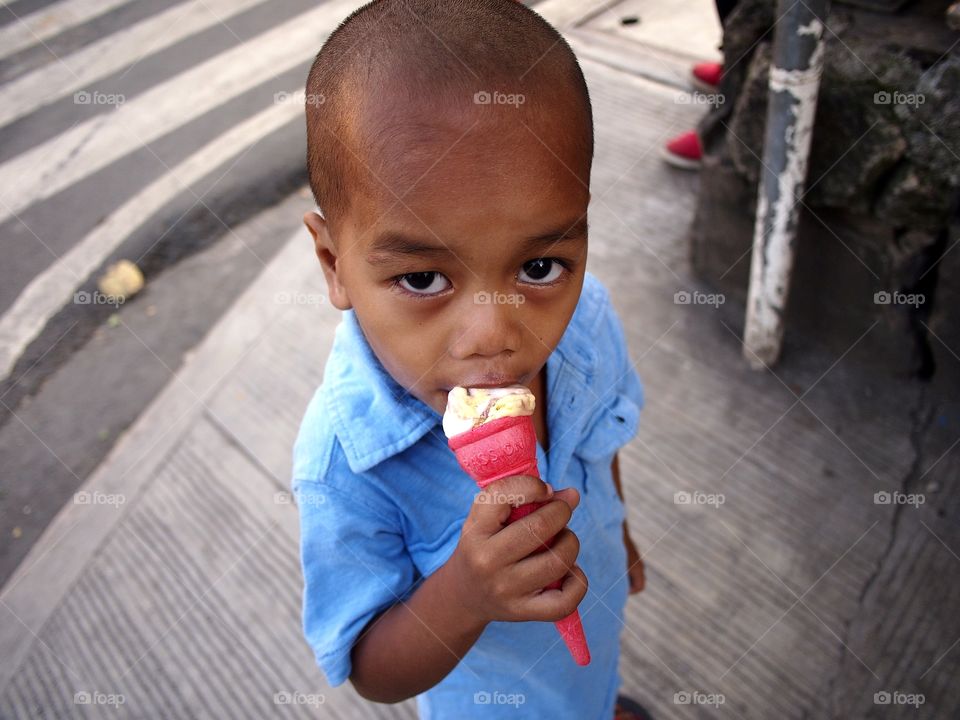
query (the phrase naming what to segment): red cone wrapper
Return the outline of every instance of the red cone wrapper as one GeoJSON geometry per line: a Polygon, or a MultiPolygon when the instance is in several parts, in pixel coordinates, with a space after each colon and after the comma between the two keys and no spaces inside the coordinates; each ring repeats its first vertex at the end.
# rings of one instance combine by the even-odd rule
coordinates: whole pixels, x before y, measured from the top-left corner
{"type": "MultiPolygon", "coordinates": [[[[448,440],[449,447],[453,450],[462,469],[467,472],[481,489],[502,478],[517,475],[540,477],[536,459],[536,432],[530,415],[499,418],[485,423],[469,431],[457,434],[448,440]]],[[[590,663],[590,655],[578,609],[574,611],[570,615],[555,623],[575,662],[582,667],[590,663]]],[[[513,522],[531,513],[546,503],[529,503],[512,509],[508,522],[513,522]]],[[[562,579],[549,584],[546,589],[559,589],[562,584],[562,579]]],[[[537,552],[547,550],[554,538],[550,538],[537,552]]]]}

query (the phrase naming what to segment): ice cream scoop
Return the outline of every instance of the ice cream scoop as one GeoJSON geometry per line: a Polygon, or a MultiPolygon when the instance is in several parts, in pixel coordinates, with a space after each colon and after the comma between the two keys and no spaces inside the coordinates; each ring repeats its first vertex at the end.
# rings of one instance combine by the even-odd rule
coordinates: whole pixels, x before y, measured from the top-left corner
{"type": "MultiPolygon", "coordinates": [[[[501,478],[520,474],[540,477],[536,457],[536,434],[532,418],[536,399],[527,387],[517,385],[501,388],[473,388],[455,387],[449,393],[443,424],[449,447],[453,450],[461,467],[468,473],[481,489],[501,478]]],[[[575,662],[582,666],[589,664],[590,655],[578,609],[555,623],[575,662]]],[[[513,522],[533,512],[546,503],[534,502],[512,508],[508,522],[513,522]]],[[[550,583],[545,589],[560,589],[563,579],[550,583]]],[[[536,552],[546,551],[555,539],[550,538],[536,552]]]]}
{"type": "Polygon", "coordinates": [[[467,388],[459,386],[453,388],[448,394],[448,402],[443,418],[443,427],[445,434],[449,438],[478,426],[483,423],[503,417],[531,416],[535,408],[535,397],[525,386],[515,385],[501,388],[467,388]]]}

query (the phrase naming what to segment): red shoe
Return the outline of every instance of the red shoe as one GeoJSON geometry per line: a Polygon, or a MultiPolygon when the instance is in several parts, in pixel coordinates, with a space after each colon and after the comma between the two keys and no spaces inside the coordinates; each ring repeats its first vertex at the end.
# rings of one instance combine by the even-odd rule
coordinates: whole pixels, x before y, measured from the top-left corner
{"type": "Polygon", "coordinates": [[[716,92],[719,86],[721,80],[723,69],[722,63],[714,62],[702,62],[694,65],[691,72],[691,81],[697,89],[707,94],[716,92]]]}
{"type": "Polygon", "coordinates": [[[696,131],[689,131],[679,135],[668,141],[661,152],[662,158],[668,163],[676,167],[684,169],[699,169],[701,165],[703,149],[696,131]]]}

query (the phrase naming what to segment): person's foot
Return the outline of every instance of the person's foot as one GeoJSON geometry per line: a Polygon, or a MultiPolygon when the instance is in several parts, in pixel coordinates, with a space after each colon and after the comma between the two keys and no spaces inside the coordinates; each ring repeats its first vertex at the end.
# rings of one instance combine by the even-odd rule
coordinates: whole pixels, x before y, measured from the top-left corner
{"type": "Polygon", "coordinates": [[[687,131],[669,140],[663,148],[661,154],[666,162],[676,167],[684,169],[699,169],[701,165],[703,149],[696,131],[687,131]]]}
{"type": "Polygon", "coordinates": [[[634,700],[625,696],[621,695],[617,697],[614,716],[613,720],[653,720],[652,717],[644,707],[634,700]]]}
{"type": "Polygon", "coordinates": [[[702,62],[694,65],[691,71],[691,83],[699,90],[707,94],[716,92],[719,86],[721,80],[723,68],[722,63],[714,62],[702,62]]]}

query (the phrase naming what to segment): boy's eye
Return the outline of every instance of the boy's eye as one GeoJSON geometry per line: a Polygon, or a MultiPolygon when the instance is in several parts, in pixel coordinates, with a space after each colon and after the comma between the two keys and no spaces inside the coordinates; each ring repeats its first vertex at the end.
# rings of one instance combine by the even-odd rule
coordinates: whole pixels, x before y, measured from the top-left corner
{"type": "Polygon", "coordinates": [[[436,271],[426,271],[422,272],[408,273],[401,276],[397,279],[397,283],[402,288],[408,292],[419,295],[431,295],[440,293],[447,289],[450,285],[449,280],[442,274],[436,271]]]}
{"type": "Polygon", "coordinates": [[[552,258],[539,258],[534,260],[529,261],[523,265],[520,273],[518,279],[523,282],[535,284],[548,284],[558,279],[565,269],[562,263],[556,259],[552,258]]]}

